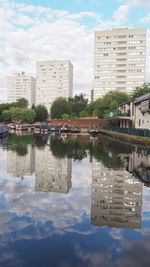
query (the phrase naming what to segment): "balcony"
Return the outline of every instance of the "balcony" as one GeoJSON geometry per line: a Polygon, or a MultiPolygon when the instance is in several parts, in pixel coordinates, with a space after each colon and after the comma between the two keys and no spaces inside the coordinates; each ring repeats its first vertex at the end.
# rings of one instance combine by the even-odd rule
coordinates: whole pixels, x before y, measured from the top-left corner
{"type": "Polygon", "coordinates": [[[104,114],[104,119],[118,117],[129,117],[130,115],[130,110],[126,111],[128,112],[114,111],[107,114],[104,114]]]}

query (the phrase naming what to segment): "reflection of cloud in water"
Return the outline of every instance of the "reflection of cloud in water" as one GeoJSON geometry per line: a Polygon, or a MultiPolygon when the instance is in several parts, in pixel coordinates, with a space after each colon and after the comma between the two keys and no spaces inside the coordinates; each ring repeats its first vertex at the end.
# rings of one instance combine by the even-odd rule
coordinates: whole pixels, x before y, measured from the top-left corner
{"type": "MultiPolygon", "coordinates": [[[[106,267],[107,265],[108,267],[109,261],[109,254],[106,252],[102,252],[98,251],[92,252],[89,251],[89,252],[83,249],[77,244],[75,246],[75,253],[77,257],[81,259],[84,263],[85,264],[84,266],[92,267],[96,267],[103,266],[104,263],[106,267]]],[[[81,266],[83,266],[82,264],[81,266]]]]}
{"type": "Polygon", "coordinates": [[[112,258],[111,244],[110,243],[108,249],[104,251],[100,250],[97,246],[96,251],[93,251],[89,249],[83,249],[80,245],[76,244],[74,249],[75,251],[76,256],[81,259],[84,264],[80,266],[88,266],[97,267],[101,266],[114,267],[132,267],[134,266],[139,267],[143,266],[145,267],[149,267],[150,265],[150,260],[149,256],[150,250],[149,244],[150,242],[150,238],[146,238],[145,242],[144,243],[140,241],[132,242],[125,240],[122,244],[120,249],[118,252],[118,256],[113,259],[112,258]]]}
{"type": "Polygon", "coordinates": [[[0,148],[0,173],[5,172],[6,172],[7,160],[7,151],[3,151],[1,147],[0,148]]]}
{"type": "Polygon", "coordinates": [[[16,267],[16,266],[20,267],[21,266],[25,266],[26,263],[22,260],[20,259],[18,254],[11,251],[10,252],[8,248],[1,256],[0,258],[0,262],[1,266],[6,266],[5,264],[7,261],[7,266],[11,266],[10,267],[14,266],[16,267]]]}
{"type": "Polygon", "coordinates": [[[121,240],[123,237],[122,230],[117,228],[113,228],[109,231],[109,235],[114,239],[121,240]]]}
{"type": "Polygon", "coordinates": [[[115,265],[117,267],[127,267],[125,266],[132,267],[134,266],[139,267],[143,266],[145,267],[149,267],[150,265],[150,256],[149,258],[150,250],[150,245],[149,247],[150,242],[150,238],[146,238],[144,241],[144,242],[139,241],[133,242],[125,241],[122,248],[122,253],[120,257],[118,257],[118,258],[115,265]]]}
{"type": "Polygon", "coordinates": [[[75,163],[73,167],[74,169],[74,173],[72,180],[74,186],[67,195],[56,193],[52,193],[34,192],[34,177],[28,177],[21,181],[19,178],[4,180],[1,186],[1,190],[3,193],[2,198],[2,202],[5,207],[0,218],[0,234],[2,235],[3,245],[11,241],[25,239],[42,239],[57,233],[57,234],[61,235],[67,232],[78,232],[83,235],[90,234],[92,230],[87,229],[81,231],[75,228],[76,224],[81,224],[85,219],[89,218],[90,208],[90,189],[89,176],[84,175],[88,169],[89,171],[88,163],[88,159],[85,159],[83,164],[80,169],[80,177],[78,174],[80,163],[75,163]],[[35,229],[32,232],[30,228],[35,229]]]}

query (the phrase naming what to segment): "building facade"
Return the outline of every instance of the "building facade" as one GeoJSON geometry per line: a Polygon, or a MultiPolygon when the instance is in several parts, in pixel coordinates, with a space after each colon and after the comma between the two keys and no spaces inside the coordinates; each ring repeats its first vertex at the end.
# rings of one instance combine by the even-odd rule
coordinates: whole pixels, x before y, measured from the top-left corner
{"type": "Polygon", "coordinates": [[[68,98],[73,96],[73,66],[70,61],[60,61],[56,60],[54,61],[47,61],[37,62],[36,69],[37,67],[37,80],[36,101],[36,105],[41,104],[46,106],[48,110],[50,113],[50,109],[53,102],[57,97],[61,97],[68,98]]]}
{"type": "Polygon", "coordinates": [[[50,192],[54,192],[63,193],[67,194],[68,193],[71,186],[72,164],[72,163],[71,159],[67,158],[56,158],[52,153],[49,148],[49,146],[47,146],[43,149],[36,149],[36,155],[35,159],[36,163],[35,168],[36,169],[35,176],[35,191],[50,192]]]}
{"type": "Polygon", "coordinates": [[[144,95],[138,98],[134,101],[134,122],[135,128],[143,129],[147,129],[150,130],[150,93],[145,95],[144,95]]]}
{"type": "Polygon", "coordinates": [[[141,221],[142,199],[142,186],[141,182],[134,178],[128,171],[124,170],[111,170],[105,167],[102,163],[97,161],[96,159],[92,159],[92,184],[91,188],[92,192],[91,197],[91,224],[98,226],[107,226],[111,227],[122,228],[137,229],[141,227],[141,221]]]}
{"type": "Polygon", "coordinates": [[[16,102],[17,100],[21,98],[25,98],[27,99],[29,103],[29,107],[31,107],[34,103],[35,105],[35,98],[36,84],[36,80],[34,77],[25,75],[24,73],[23,73],[12,76],[9,76],[7,79],[7,99],[9,103],[16,102]]]}
{"type": "Polygon", "coordinates": [[[30,175],[35,172],[35,150],[32,146],[28,145],[26,149],[27,149],[27,154],[23,155],[24,156],[19,155],[14,151],[8,150],[7,153],[7,172],[13,174],[14,177],[21,177],[23,178],[25,176],[30,175]]]}
{"type": "Polygon", "coordinates": [[[115,112],[111,112],[108,114],[106,116],[108,120],[114,120],[115,123],[114,126],[124,128],[130,128],[150,130],[150,93],[146,94],[137,98],[126,103],[124,103],[118,106],[116,110],[113,111],[115,112]]]}
{"type": "Polygon", "coordinates": [[[132,93],[135,87],[140,86],[146,81],[146,29],[133,29],[124,28],[120,29],[116,29],[104,31],[95,31],[94,42],[94,74],[93,101],[103,96],[110,91],[116,90],[119,92],[125,92],[129,94],[132,93]]]}

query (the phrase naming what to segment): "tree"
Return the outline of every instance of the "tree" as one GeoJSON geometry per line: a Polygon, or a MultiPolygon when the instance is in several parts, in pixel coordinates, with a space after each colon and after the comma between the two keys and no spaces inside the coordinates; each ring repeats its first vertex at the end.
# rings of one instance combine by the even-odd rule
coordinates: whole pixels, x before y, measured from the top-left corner
{"type": "Polygon", "coordinates": [[[34,104],[33,103],[31,109],[35,110],[35,108],[36,108],[34,104]]]}
{"type": "Polygon", "coordinates": [[[65,119],[69,119],[69,114],[65,113],[63,115],[62,113],[62,118],[65,119]]]}
{"type": "Polygon", "coordinates": [[[85,109],[85,112],[86,110],[89,116],[93,116],[94,111],[95,109],[96,101],[94,101],[88,104],[87,105],[85,109]]]}
{"type": "Polygon", "coordinates": [[[1,115],[0,118],[1,121],[11,121],[11,111],[9,110],[4,110],[1,115]]]}
{"type": "Polygon", "coordinates": [[[12,108],[10,109],[11,115],[11,119],[14,120],[19,121],[23,121],[23,115],[24,109],[23,108],[15,107],[17,108],[12,108]]]}
{"type": "Polygon", "coordinates": [[[79,117],[79,116],[82,110],[83,111],[87,105],[88,101],[88,99],[85,99],[82,93],[79,95],[75,95],[74,98],[69,98],[68,101],[70,105],[71,110],[71,114],[72,114],[79,117]]]}
{"type": "Polygon", "coordinates": [[[1,104],[0,105],[0,118],[4,110],[7,110],[7,112],[10,108],[15,107],[16,107],[16,102],[12,102],[14,103],[7,103],[3,104],[5,103],[1,104]]]}
{"type": "Polygon", "coordinates": [[[45,121],[48,117],[48,113],[47,108],[43,105],[39,104],[35,109],[35,115],[36,113],[35,121],[45,121]]]}
{"type": "Polygon", "coordinates": [[[106,114],[113,110],[117,106],[128,101],[129,101],[129,97],[126,93],[122,93],[117,91],[111,91],[106,94],[106,95],[101,98],[100,98],[96,101],[95,102],[95,106],[94,113],[100,118],[104,118],[104,114],[106,114]]]}
{"type": "Polygon", "coordinates": [[[22,116],[22,121],[26,122],[33,123],[36,116],[36,114],[34,110],[30,109],[23,109],[22,116]]]}
{"type": "Polygon", "coordinates": [[[28,104],[28,100],[24,98],[19,98],[21,99],[18,99],[16,103],[16,107],[23,108],[27,108],[29,103],[28,104]]]}
{"type": "Polygon", "coordinates": [[[82,110],[84,111],[81,111],[80,115],[81,119],[83,117],[88,117],[89,114],[88,113],[86,110],[82,110]]]}
{"type": "Polygon", "coordinates": [[[10,114],[11,120],[21,121],[26,122],[32,123],[34,121],[35,117],[35,111],[31,109],[20,108],[16,107],[18,108],[11,108],[6,114],[6,111],[3,112],[5,117],[6,115],[10,114]]]}
{"type": "Polygon", "coordinates": [[[136,87],[134,91],[133,90],[132,98],[134,99],[146,94],[150,93],[150,83],[146,83],[148,84],[144,83],[141,87],[136,87]]]}
{"type": "Polygon", "coordinates": [[[61,116],[65,113],[70,114],[70,106],[68,102],[65,98],[59,97],[53,102],[53,103],[51,107],[51,118],[54,119],[58,119],[63,117],[61,116]]]}

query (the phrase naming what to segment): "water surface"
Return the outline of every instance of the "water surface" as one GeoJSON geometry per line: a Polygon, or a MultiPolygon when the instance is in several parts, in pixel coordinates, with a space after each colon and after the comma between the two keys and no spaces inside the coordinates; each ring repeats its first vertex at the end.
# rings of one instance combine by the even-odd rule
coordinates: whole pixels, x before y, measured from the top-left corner
{"type": "Polygon", "coordinates": [[[68,137],[64,136],[36,136],[32,135],[18,136],[14,134],[4,139],[0,139],[0,240],[0,266],[19,266],[54,267],[107,266],[119,267],[123,266],[150,266],[150,187],[150,156],[149,149],[118,143],[104,137],[96,138],[91,138],[85,135],[68,137]]]}

